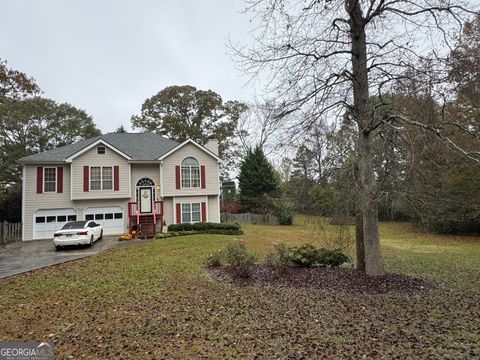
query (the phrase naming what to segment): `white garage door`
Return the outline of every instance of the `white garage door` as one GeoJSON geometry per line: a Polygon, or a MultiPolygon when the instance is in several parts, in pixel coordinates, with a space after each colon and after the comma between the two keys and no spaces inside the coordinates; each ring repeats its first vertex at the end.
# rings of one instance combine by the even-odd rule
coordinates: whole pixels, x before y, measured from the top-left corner
{"type": "Polygon", "coordinates": [[[123,234],[124,228],[123,209],[120,207],[99,207],[97,208],[87,208],[84,212],[85,216],[85,220],[93,220],[98,224],[102,225],[103,229],[103,233],[107,235],[111,234],[112,235],[123,234]]]}
{"type": "Polygon", "coordinates": [[[34,215],[34,219],[33,236],[34,239],[40,239],[53,238],[54,232],[58,230],[69,221],[77,221],[77,214],[75,210],[71,208],[66,209],[41,209],[36,211],[34,215]]]}

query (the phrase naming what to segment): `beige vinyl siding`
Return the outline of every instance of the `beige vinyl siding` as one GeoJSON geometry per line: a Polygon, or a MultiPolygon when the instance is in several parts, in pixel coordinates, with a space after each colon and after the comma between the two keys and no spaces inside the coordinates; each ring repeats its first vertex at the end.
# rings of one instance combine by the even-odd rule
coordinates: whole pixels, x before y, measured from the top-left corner
{"type": "Polygon", "coordinates": [[[165,220],[167,226],[171,224],[174,224],[174,216],[175,208],[173,202],[173,198],[169,197],[171,198],[164,198],[164,222],[165,220]]]}
{"type": "Polygon", "coordinates": [[[73,204],[70,198],[70,165],[25,165],[25,169],[24,173],[25,179],[24,200],[24,224],[23,231],[24,229],[23,240],[31,240],[33,237],[33,231],[34,213],[40,209],[61,209],[74,208],[73,204]],[[63,166],[63,193],[51,192],[37,194],[37,166],[48,167],[56,167],[63,166]]]}
{"type": "MultiPolygon", "coordinates": [[[[155,184],[155,188],[160,185],[160,167],[159,163],[155,164],[131,164],[131,201],[136,202],[136,185],[139,180],[144,177],[150,178],[155,184]]],[[[157,196],[161,196],[158,193],[157,196]]]]}
{"type": "Polygon", "coordinates": [[[126,159],[109,148],[105,146],[105,154],[97,154],[97,148],[93,146],[93,148],[73,159],[71,164],[73,184],[72,185],[72,200],[95,199],[130,198],[130,183],[129,179],[130,173],[129,169],[130,165],[126,159]],[[83,182],[84,178],[83,172],[84,170],[84,166],[119,166],[119,191],[109,190],[97,190],[84,192],[84,186],[83,182]]]}
{"type": "Polygon", "coordinates": [[[191,144],[187,144],[173,153],[163,160],[163,172],[164,196],[178,196],[201,195],[215,195],[219,193],[219,180],[218,161],[206,152],[191,144]],[[180,166],[183,159],[190,156],[196,158],[199,162],[200,166],[205,166],[206,188],[176,189],[176,179],[175,166],[180,166]]]}
{"type": "MultiPolygon", "coordinates": [[[[84,220],[84,212],[87,208],[108,207],[121,207],[123,212],[124,230],[128,231],[127,199],[103,199],[97,200],[93,199],[72,201],[70,198],[70,165],[63,165],[63,188],[63,193],[50,192],[37,194],[36,190],[37,176],[37,166],[47,167],[55,167],[52,165],[25,165],[24,214],[23,222],[24,226],[23,240],[33,240],[33,230],[35,213],[37,210],[74,209],[77,215],[78,220],[84,220]]],[[[55,165],[57,167],[62,165],[55,165]]]]}
{"type": "Polygon", "coordinates": [[[207,213],[209,223],[210,222],[220,222],[219,215],[219,210],[218,195],[214,196],[208,196],[207,213]]]}
{"type": "Polygon", "coordinates": [[[219,183],[218,163],[216,159],[192,144],[187,144],[163,160],[163,182],[160,181],[160,171],[159,164],[129,164],[127,160],[106,146],[104,155],[98,155],[95,147],[73,159],[72,164],[54,165],[44,165],[54,167],[63,166],[63,193],[36,193],[36,171],[37,165],[25,165],[24,214],[24,240],[31,240],[33,236],[34,215],[37,210],[44,209],[74,209],[77,213],[77,219],[84,219],[84,210],[90,207],[113,207],[118,206],[123,209],[124,228],[126,232],[128,225],[128,201],[135,201],[135,187],[138,180],[143,177],[149,177],[154,181],[156,187],[163,184],[164,208],[164,219],[167,225],[175,223],[175,203],[192,202],[207,202],[207,221],[218,222],[218,205],[219,183]],[[105,190],[83,192],[83,166],[119,166],[119,191],[105,190]],[[182,160],[189,156],[195,157],[200,165],[204,165],[206,170],[206,188],[184,189],[176,190],[175,166],[180,166],[182,160]]]}

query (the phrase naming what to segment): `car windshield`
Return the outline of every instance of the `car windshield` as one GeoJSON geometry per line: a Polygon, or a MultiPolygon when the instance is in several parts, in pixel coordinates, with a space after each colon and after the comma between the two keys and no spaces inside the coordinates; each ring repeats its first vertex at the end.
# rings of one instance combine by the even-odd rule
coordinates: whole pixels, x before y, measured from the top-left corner
{"type": "Polygon", "coordinates": [[[86,223],[86,221],[77,221],[75,222],[70,222],[66,224],[62,227],[62,230],[77,229],[83,229],[86,223]]]}

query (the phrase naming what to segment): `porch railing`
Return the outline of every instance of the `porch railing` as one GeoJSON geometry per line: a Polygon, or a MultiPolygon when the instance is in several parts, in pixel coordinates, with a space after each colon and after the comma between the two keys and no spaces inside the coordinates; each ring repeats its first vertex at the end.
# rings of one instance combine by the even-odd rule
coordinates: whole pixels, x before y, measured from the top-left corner
{"type": "Polygon", "coordinates": [[[137,202],[129,202],[128,205],[128,213],[129,219],[136,218],[137,223],[139,223],[139,215],[140,217],[139,211],[139,207],[137,202]]]}
{"type": "Polygon", "coordinates": [[[153,213],[154,221],[155,225],[158,215],[161,219],[163,216],[163,201],[154,201],[153,213]]]}
{"type": "Polygon", "coordinates": [[[164,206],[162,200],[152,201],[152,213],[144,213],[140,214],[140,207],[138,202],[129,202],[128,206],[129,228],[132,229],[133,225],[135,225],[134,220],[138,226],[138,224],[143,224],[144,227],[148,225],[148,217],[151,216],[153,217],[152,229],[148,230],[146,227],[142,230],[155,232],[157,221],[161,222],[160,230],[162,230],[163,224],[163,216],[164,206]]]}

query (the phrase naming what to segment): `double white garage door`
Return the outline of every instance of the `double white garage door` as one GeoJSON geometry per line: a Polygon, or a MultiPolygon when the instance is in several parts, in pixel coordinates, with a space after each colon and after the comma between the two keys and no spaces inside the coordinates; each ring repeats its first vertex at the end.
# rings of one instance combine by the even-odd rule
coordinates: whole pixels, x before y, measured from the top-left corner
{"type": "Polygon", "coordinates": [[[118,207],[100,207],[96,208],[88,208],[84,210],[85,220],[93,220],[99,224],[103,227],[103,233],[107,235],[112,234],[123,234],[124,230],[124,225],[123,212],[122,208],[118,207]]]}
{"type": "MultiPolygon", "coordinates": [[[[53,238],[53,234],[68,222],[77,220],[77,214],[76,210],[72,208],[68,209],[42,209],[37,211],[34,216],[33,237],[35,239],[53,238]]],[[[98,207],[93,208],[88,208],[84,210],[84,219],[78,219],[79,220],[93,220],[103,226],[103,232],[105,235],[114,234],[122,234],[124,231],[124,215],[121,207],[98,207]]]]}

